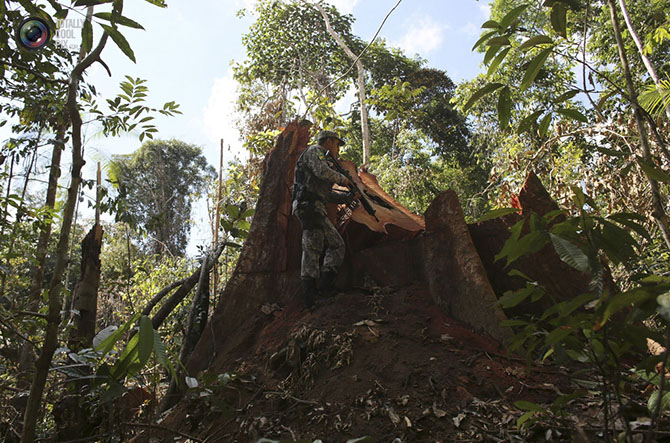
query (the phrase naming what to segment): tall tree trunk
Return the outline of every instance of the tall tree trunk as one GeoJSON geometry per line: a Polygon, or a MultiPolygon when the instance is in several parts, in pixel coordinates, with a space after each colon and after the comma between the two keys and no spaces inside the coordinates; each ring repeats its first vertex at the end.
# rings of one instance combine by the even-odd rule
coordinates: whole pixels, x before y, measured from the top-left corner
{"type": "MultiPolygon", "coordinates": [[[[650,144],[643,118],[641,108],[637,100],[637,95],[630,70],[618,20],[614,0],[608,0],[608,4],[610,11],[611,19],[626,83],[631,102],[642,149],[642,156],[644,161],[653,165],[651,154],[650,144]]],[[[668,248],[670,249],[670,222],[665,210],[657,181],[651,178],[645,172],[652,194],[652,198],[653,210],[652,214],[662,234],[668,248]]]]}
{"type": "MultiPolygon", "coordinates": [[[[40,229],[35,255],[35,263],[32,267],[30,273],[31,280],[28,297],[29,301],[29,310],[36,313],[39,309],[43,284],[47,251],[53,223],[47,223],[40,229]]],[[[64,148],[64,143],[66,127],[62,126],[56,130],[56,136],[52,153],[46,196],[45,207],[50,210],[54,210],[60,171],[61,154],[64,148]]],[[[33,367],[36,357],[31,343],[23,343],[21,351],[19,365],[20,373],[26,375],[19,380],[19,385],[26,389],[30,384],[31,377],[29,369],[33,367]]],[[[35,331],[33,326],[29,328],[28,335],[33,335],[35,331]]]]}
{"type": "MultiPolygon", "coordinates": [[[[346,44],[342,38],[332,29],[327,13],[321,5],[316,3],[312,5],[318,9],[322,16],[325,22],[327,31],[344,51],[351,60],[355,62],[357,70],[357,82],[360,106],[361,118],[362,139],[363,149],[362,169],[367,169],[370,158],[370,149],[371,139],[368,120],[368,115],[366,101],[366,94],[364,74],[364,68],[359,56],[356,56],[346,44]]],[[[307,3],[307,0],[302,0],[307,3]]]]}
{"type": "MultiPolygon", "coordinates": [[[[644,52],[641,40],[634,27],[626,6],[625,0],[619,0],[619,2],[623,16],[630,34],[637,48],[644,65],[657,87],[660,87],[660,79],[654,67],[649,59],[644,52]]],[[[666,115],[670,120],[670,106],[665,108],[666,115]]]]}
{"type": "Polygon", "coordinates": [[[58,345],[58,330],[60,322],[62,279],[67,262],[70,231],[72,226],[73,216],[81,180],[81,170],[85,162],[82,156],[82,145],[81,132],[82,122],[77,105],[78,89],[82,74],[94,61],[98,60],[108,38],[108,34],[104,32],[99,42],[93,51],[74,67],[69,79],[68,94],[66,106],[68,118],[71,122],[72,138],[72,164],[71,181],[63,214],[61,230],[57,249],[54,269],[48,293],[48,306],[47,323],[44,343],[37,361],[24,418],[24,426],[21,441],[26,443],[35,441],[36,428],[43,392],[53,355],[58,345]]]}

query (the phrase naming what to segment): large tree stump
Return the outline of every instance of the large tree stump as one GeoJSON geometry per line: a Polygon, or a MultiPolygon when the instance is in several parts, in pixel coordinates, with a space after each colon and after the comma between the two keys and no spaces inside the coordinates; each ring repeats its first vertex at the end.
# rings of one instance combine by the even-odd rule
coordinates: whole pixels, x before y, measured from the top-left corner
{"type": "Polygon", "coordinates": [[[497,297],[488,279],[482,262],[470,236],[456,192],[446,191],[439,195],[431,204],[426,213],[426,234],[423,239],[423,243],[425,275],[432,298],[449,315],[470,325],[475,331],[484,332],[503,341],[511,336],[511,329],[500,326],[500,322],[506,319],[504,312],[496,303],[497,297]]]}

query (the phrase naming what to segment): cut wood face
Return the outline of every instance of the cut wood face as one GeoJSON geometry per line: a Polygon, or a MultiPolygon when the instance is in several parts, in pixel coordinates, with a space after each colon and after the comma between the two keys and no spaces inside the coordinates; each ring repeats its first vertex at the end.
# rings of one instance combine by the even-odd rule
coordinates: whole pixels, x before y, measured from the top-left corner
{"type": "MultiPolygon", "coordinates": [[[[360,204],[354,208],[345,223],[340,222],[340,213],[338,213],[338,228],[343,232],[348,228],[348,224],[352,222],[365,226],[372,232],[383,234],[379,241],[392,240],[400,240],[412,238],[425,230],[425,222],[423,217],[413,213],[403,206],[382,189],[374,175],[364,171],[359,172],[355,164],[349,161],[339,161],[340,165],[348,171],[376,212],[377,220],[369,214],[365,210],[360,204]]],[[[355,245],[355,249],[361,249],[360,245],[355,245]]]]}

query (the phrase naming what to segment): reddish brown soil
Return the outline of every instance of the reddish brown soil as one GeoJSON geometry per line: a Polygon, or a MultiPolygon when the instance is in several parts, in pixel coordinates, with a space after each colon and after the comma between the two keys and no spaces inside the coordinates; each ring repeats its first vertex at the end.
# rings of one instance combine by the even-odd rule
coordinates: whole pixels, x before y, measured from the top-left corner
{"type": "Polygon", "coordinates": [[[310,311],[303,310],[297,302],[276,311],[249,320],[227,352],[230,356],[225,367],[215,368],[221,373],[236,374],[236,378],[224,386],[214,384],[191,391],[192,399],[179,405],[161,425],[210,442],[249,442],[260,438],[338,442],[369,435],[374,442],[459,441],[507,440],[516,431],[516,420],[522,413],[512,405],[517,399],[549,404],[569,382],[556,369],[536,368],[528,375],[524,361],[508,357],[493,339],[478,335],[443,314],[430,300],[423,286],[410,286],[394,291],[350,291],[325,300],[310,311]]]}

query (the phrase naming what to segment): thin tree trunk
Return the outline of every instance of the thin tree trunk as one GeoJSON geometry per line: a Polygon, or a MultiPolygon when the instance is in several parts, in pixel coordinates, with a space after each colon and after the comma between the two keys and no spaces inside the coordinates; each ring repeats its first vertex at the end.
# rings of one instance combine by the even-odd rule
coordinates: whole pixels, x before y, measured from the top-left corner
{"type": "Polygon", "coordinates": [[[370,158],[370,149],[371,139],[368,120],[368,115],[366,101],[366,94],[364,74],[364,67],[359,57],[354,54],[344,41],[332,28],[327,14],[321,5],[316,3],[312,5],[318,9],[325,21],[327,32],[335,39],[338,44],[344,51],[351,60],[355,62],[357,70],[357,81],[359,97],[361,117],[362,140],[363,148],[363,158],[361,168],[365,169],[368,167],[370,158]]]}
{"type": "MultiPolygon", "coordinates": [[[[653,65],[644,52],[641,40],[632,24],[626,5],[625,0],[619,0],[620,6],[629,32],[635,43],[643,63],[658,89],[662,88],[660,79],[653,65]]],[[[655,136],[658,145],[667,159],[670,160],[670,154],[668,151],[657,130],[656,125],[652,117],[645,113],[645,116],[648,122],[653,135],[655,136]]],[[[670,119],[670,106],[666,106],[665,109],[666,116],[670,119]]]]}
{"type": "Polygon", "coordinates": [[[82,122],[77,105],[78,89],[82,74],[94,61],[98,60],[108,38],[104,32],[99,42],[93,51],[74,67],[69,80],[66,108],[72,131],[72,166],[71,181],[64,210],[53,275],[51,281],[48,294],[48,310],[44,344],[36,364],[36,368],[24,417],[24,426],[21,439],[23,443],[34,442],[36,433],[36,425],[39,415],[42,397],[53,355],[58,345],[58,330],[60,322],[62,279],[67,262],[69,239],[78,192],[81,181],[81,170],[85,162],[82,156],[82,149],[81,130],[82,122]]]}
{"type": "MultiPolygon", "coordinates": [[[[660,86],[660,79],[654,67],[649,59],[644,52],[642,42],[633,25],[626,6],[625,0],[619,0],[620,5],[623,16],[630,34],[637,48],[644,65],[657,87],[660,86]]],[[[670,117],[670,106],[665,108],[666,116],[670,117]]]]}
{"type": "MultiPolygon", "coordinates": [[[[34,312],[39,311],[45,268],[46,259],[48,248],[49,240],[51,236],[52,223],[48,223],[41,227],[38,239],[35,255],[35,263],[31,269],[31,282],[28,296],[29,302],[29,311],[34,312]]],[[[56,130],[56,137],[52,154],[50,169],[47,187],[45,207],[50,210],[54,209],[60,172],[60,165],[62,152],[64,148],[64,141],[66,128],[63,126],[56,130]]],[[[19,379],[19,385],[26,389],[30,384],[30,373],[29,368],[33,367],[36,356],[32,345],[26,342],[22,346],[19,362],[19,367],[20,373],[26,376],[19,379]]],[[[35,331],[32,325],[29,330],[29,335],[33,335],[35,331]]]]}
{"type": "MultiPolygon", "coordinates": [[[[213,246],[216,247],[219,241],[220,215],[221,210],[222,190],[223,163],[224,145],[224,140],[221,138],[220,153],[220,159],[219,178],[217,190],[217,199],[215,213],[215,223],[213,236],[214,240],[213,246]]],[[[219,268],[218,263],[214,265],[213,280],[213,291],[216,296],[218,291],[219,277],[219,268]]]]}
{"type": "Polygon", "coordinates": [[[13,177],[13,170],[15,161],[15,157],[16,153],[14,152],[11,157],[11,160],[9,166],[9,174],[7,182],[7,187],[6,191],[5,202],[3,212],[2,224],[0,227],[0,238],[4,238],[5,226],[8,225],[8,203],[11,190],[11,186],[13,177]]]}
{"type": "MultiPolygon", "coordinates": [[[[639,134],[643,160],[648,163],[654,164],[651,156],[650,144],[644,123],[641,109],[636,97],[637,97],[627,58],[615,7],[614,0],[607,0],[611,15],[611,19],[626,83],[628,91],[632,104],[634,116],[639,134]]],[[[645,174],[651,188],[653,209],[652,215],[657,223],[663,236],[667,246],[670,250],[670,222],[665,210],[657,181],[645,174]]]]}
{"type": "MultiPolygon", "coordinates": [[[[51,235],[52,224],[48,223],[41,229],[37,244],[35,257],[36,263],[31,270],[31,283],[29,293],[29,297],[32,303],[39,303],[40,295],[42,288],[44,276],[44,268],[48,246],[49,239],[51,235]]],[[[62,152],[64,149],[65,127],[60,127],[56,133],[56,138],[52,155],[46,195],[45,207],[51,210],[54,210],[58,184],[58,179],[60,175],[60,165],[62,152]]],[[[36,311],[38,306],[31,305],[29,310],[36,311]]]]}

